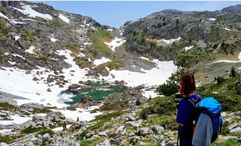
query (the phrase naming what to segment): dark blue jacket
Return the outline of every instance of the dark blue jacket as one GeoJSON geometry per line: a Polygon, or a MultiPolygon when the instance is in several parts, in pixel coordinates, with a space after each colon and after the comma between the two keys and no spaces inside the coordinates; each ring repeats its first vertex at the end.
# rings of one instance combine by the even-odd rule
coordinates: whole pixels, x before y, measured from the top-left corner
{"type": "Polygon", "coordinates": [[[189,101],[187,100],[192,100],[194,104],[195,103],[199,102],[201,100],[199,95],[197,94],[193,94],[192,96],[183,98],[179,103],[178,107],[176,108],[178,109],[177,113],[176,122],[179,123],[183,124],[185,126],[179,126],[178,133],[179,133],[180,141],[181,145],[191,145],[192,143],[193,132],[194,128],[193,121],[197,121],[198,116],[197,109],[195,109],[194,105],[189,101]]]}

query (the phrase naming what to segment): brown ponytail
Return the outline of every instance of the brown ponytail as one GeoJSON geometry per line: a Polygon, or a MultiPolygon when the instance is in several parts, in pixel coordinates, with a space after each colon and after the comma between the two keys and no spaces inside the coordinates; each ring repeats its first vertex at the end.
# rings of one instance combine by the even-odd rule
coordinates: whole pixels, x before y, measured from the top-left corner
{"type": "Polygon", "coordinates": [[[192,93],[193,93],[196,88],[195,82],[194,75],[190,73],[186,73],[182,75],[180,83],[181,87],[180,85],[180,93],[187,96],[192,93]]]}

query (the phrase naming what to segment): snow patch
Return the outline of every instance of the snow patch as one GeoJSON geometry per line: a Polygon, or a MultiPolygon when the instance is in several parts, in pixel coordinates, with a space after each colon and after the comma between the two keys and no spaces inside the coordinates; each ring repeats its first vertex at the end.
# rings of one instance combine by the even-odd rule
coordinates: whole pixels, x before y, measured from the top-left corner
{"type": "Polygon", "coordinates": [[[7,135],[5,136],[9,135],[14,134],[17,132],[12,132],[13,129],[1,129],[0,132],[1,135],[7,135]]]}
{"type": "Polygon", "coordinates": [[[101,57],[103,58],[94,60],[93,64],[94,62],[94,66],[95,64],[97,66],[104,63],[111,61],[109,58],[101,57]]]}
{"type": "Polygon", "coordinates": [[[224,30],[231,31],[231,29],[230,29],[226,27],[225,26],[224,30]]]}
{"type": "Polygon", "coordinates": [[[30,49],[25,50],[26,53],[34,54],[35,52],[34,53],[35,48],[36,47],[32,45],[28,48],[30,49]]]}
{"type": "Polygon", "coordinates": [[[172,73],[176,72],[177,68],[178,67],[174,65],[173,61],[160,61],[156,59],[155,59],[151,61],[156,64],[156,67],[149,70],[142,69],[142,72],[144,73],[125,70],[111,70],[109,76],[107,77],[100,76],[100,80],[104,79],[105,80],[110,82],[119,81],[125,81],[127,86],[135,87],[140,85],[144,85],[148,87],[155,86],[165,83],[168,78],[172,75],[172,73]]]}
{"type": "Polygon", "coordinates": [[[51,40],[49,41],[54,42],[58,41],[58,39],[52,38],[49,39],[51,40]]]}
{"type": "Polygon", "coordinates": [[[179,38],[167,40],[165,39],[158,40],[158,42],[163,42],[169,45],[180,40],[181,38],[182,37],[177,37],[179,38]]]}
{"type": "Polygon", "coordinates": [[[16,63],[17,62],[8,61],[11,65],[15,65],[16,63]]]}
{"type": "Polygon", "coordinates": [[[11,54],[15,57],[18,57],[23,59],[24,60],[26,59],[21,55],[17,54],[13,53],[15,54],[11,54]]]}
{"type": "Polygon", "coordinates": [[[142,95],[147,98],[153,98],[159,96],[155,91],[153,88],[153,90],[149,90],[143,89],[142,91],[142,95]]]}
{"type": "Polygon", "coordinates": [[[20,39],[20,35],[16,35],[18,36],[15,36],[15,41],[19,40],[20,39]]]}
{"type": "Polygon", "coordinates": [[[209,18],[210,21],[216,21],[216,18],[209,18]]]}
{"type": "Polygon", "coordinates": [[[48,20],[52,20],[53,18],[51,15],[47,14],[43,14],[36,11],[32,9],[33,8],[29,5],[23,5],[22,8],[24,9],[21,9],[13,7],[16,11],[17,10],[25,15],[27,15],[29,17],[34,17],[32,18],[38,17],[48,20]]]}
{"type": "Polygon", "coordinates": [[[62,20],[67,23],[71,22],[70,21],[67,17],[62,14],[58,14],[60,15],[58,17],[62,20]]]}
{"type": "Polygon", "coordinates": [[[101,114],[101,112],[91,113],[92,110],[97,109],[100,107],[98,106],[93,106],[86,109],[78,108],[77,107],[75,111],[69,110],[52,110],[57,112],[58,112],[58,111],[62,113],[66,118],[71,119],[75,121],[77,120],[77,118],[81,121],[89,121],[94,119],[95,117],[96,116],[101,114]]]}
{"type": "Polygon", "coordinates": [[[18,115],[13,115],[9,116],[12,117],[10,118],[14,120],[0,120],[0,125],[6,125],[17,124],[21,124],[30,120],[31,120],[31,117],[22,117],[18,115]]]}
{"type": "Polygon", "coordinates": [[[110,28],[111,29],[107,29],[108,32],[112,32],[114,30],[110,28]]]}
{"type": "Polygon", "coordinates": [[[141,57],[138,58],[145,60],[150,61],[150,59],[146,57],[141,56],[141,57]]]}
{"type": "Polygon", "coordinates": [[[9,18],[1,12],[0,13],[0,17],[4,18],[8,20],[9,20],[9,18]]]}
{"type": "Polygon", "coordinates": [[[188,46],[184,47],[184,50],[187,51],[193,48],[193,46],[188,46]]]}
{"type": "Polygon", "coordinates": [[[13,20],[9,20],[10,23],[14,25],[19,24],[24,25],[22,24],[27,24],[25,22],[21,22],[15,19],[11,19],[13,20]]]}
{"type": "Polygon", "coordinates": [[[125,43],[126,40],[123,38],[119,38],[115,37],[116,38],[111,41],[112,42],[107,43],[109,42],[105,42],[106,46],[107,44],[108,46],[111,50],[115,52],[115,49],[120,46],[124,43],[125,43]]]}
{"type": "Polygon", "coordinates": [[[81,53],[79,53],[77,57],[85,57],[85,54],[81,53]]]}

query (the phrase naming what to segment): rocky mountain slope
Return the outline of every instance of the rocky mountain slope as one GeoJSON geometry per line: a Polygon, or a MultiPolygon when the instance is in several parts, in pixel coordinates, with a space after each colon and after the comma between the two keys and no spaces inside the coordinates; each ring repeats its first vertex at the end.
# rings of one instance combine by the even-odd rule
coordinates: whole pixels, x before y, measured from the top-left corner
{"type": "MultiPolygon", "coordinates": [[[[240,35],[241,28],[240,13],[241,5],[237,5],[235,6],[228,7],[218,11],[206,11],[200,12],[190,11],[166,10],[156,12],[148,16],[135,21],[128,21],[123,27],[125,30],[123,34],[126,38],[126,47],[129,52],[136,52],[161,59],[162,60],[174,60],[177,65],[184,67],[190,68],[195,71],[201,73],[206,72],[198,68],[202,68],[199,65],[210,63],[219,60],[230,60],[237,61],[241,46],[240,41],[241,36],[240,35]]],[[[221,76],[225,75],[225,71],[220,71],[216,66],[214,74],[217,76],[221,76]]],[[[200,80],[205,80],[205,76],[209,74],[205,74],[200,77],[200,80]]],[[[209,76],[207,82],[211,82],[214,78],[209,76]]],[[[224,65],[224,68],[229,67],[224,65]]],[[[232,63],[231,66],[236,64],[232,63]]]]}
{"type": "MultiPolygon", "coordinates": [[[[166,10],[152,14],[135,22],[127,22],[120,30],[107,26],[101,25],[90,17],[64,12],[42,3],[4,1],[0,3],[0,127],[0,145],[10,145],[14,146],[31,145],[116,145],[176,145],[175,102],[173,95],[166,97],[160,97],[156,91],[157,86],[163,83],[177,71],[179,66],[196,72],[197,79],[203,79],[209,84],[215,77],[223,75],[228,78],[231,66],[240,67],[240,60],[237,56],[240,51],[240,5],[229,7],[220,11],[210,12],[183,12],[175,10],[166,10]]],[[[221,78],[223,82],[219,84],[215,83],[200,87],[199,92],[206,96],[205,93],[213,94],[219,97],[220,102],[224,104],[225,116],[228,120],[225,126],[224,139],[233,139],[230,143],[239,144],[240,122],[239,82],[239,75],[226,80],[221,78]],[[226,102],[233,103],[236,107],[229,107],[226,102]]]]}

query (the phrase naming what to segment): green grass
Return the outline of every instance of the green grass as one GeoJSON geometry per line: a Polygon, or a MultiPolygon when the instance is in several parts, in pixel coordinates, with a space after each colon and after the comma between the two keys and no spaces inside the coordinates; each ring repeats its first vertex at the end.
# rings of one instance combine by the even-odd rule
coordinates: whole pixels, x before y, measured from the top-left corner
{"type": "Polygon", "coordinates": [[[85,141],[81,141],[80,146],[89,146],[93,144],[94,144],[94,142],[89,140],[83,140],[85,141]]]}
{"type": "Polygon", "coordinates": [[[0,102],[0,110],[13,111],[15,111],[19,109],[13,105],[6,102],[0,102]]]}
{"type": "Polygon", "coordinates": [[[240,78],[238,75],[237,77],[225,79],[222,83],[218,84],[208,84],[197,89],[197,93],[198,93],[203,97],[213,97],[219,101],[221,103],[223,111],[232,111],[230,112],[240,111],[241,109],[241,96],[238,94],[236,92],[234,86],[239,82],[240,78]],[[217,92],[215,95],[214,92],[217,92]]]}
{"type": "Polygon", "coordinates": [[[21,130],[21,134],[25,134],[36,133],[42,135],[46,134],[44,133],[49,133],[50,135],[54,135],[54,133],[51,129],[43,127],[32,127],[30,126],[26,128],[21,130]]]}
{"type": "Polygon", "coordinates": [[[13,141],[20,137],[16,136],[6,136],[0,135],[0,142],[4,142],[8,144],[15,142],[13,141]]]}
{"type": "Polygon", "coordinates": [[[231,140],[226,140],[228,141],[220,142],[216,142],[213,144],[211,145],[214,146],[241,146],[241,141],[231,140]]]}
{"type": "Polygon", "coordinates": [[[90,33],[90,39],[94,48],[95,49],[100,53],[103,55],[108,56],[110,56],[112,52],[110,48],[108,48],[108,46],[104,43],[110,41],[111,41],[112,37],[113,38],[110,33],[104,30],[97,29],[99,30],[96,30],[92,33],[90,33]]]}
{"type": "Polygon", "coordinates": [[[90,131],[94,131],[92,130],[103,128],[103,127],[106,123],[111,121],[111,119],[119,116],[123,114],[125,112],[123,111],[117,111],[119,112],[114,112],[100,115],[96,116],[97,117],[93,120],[91,121],[93,122],[97,122],[94,125],[90,126],[85,130],[79,134],[78,138],[80,139],[84,139],[82,138],[90,131]]]}
{"type": "Polygon", "coordinates": [[[139,114],[140,118],[145,119],[148,117],[146,116],[151,114],[166,115],[171,115],[175,113],[176,108],[176,104],[173,96],[169,96],[171,97],[160,97],[154,98],[149,101],[149,106],[141,110],[141,112],[139,114]]]}
{"type": "Polygon", "coordinates": [[[119,69],[124,66],[122,62],[118,61],[110,61],[99,65],[97,68],[97,72],[101,74],[103,76],[108,76],[109,74],[109,73],[106,68],[107,66],[110,70],[114,70],[115,68],[115,70],[119,69]]]}

